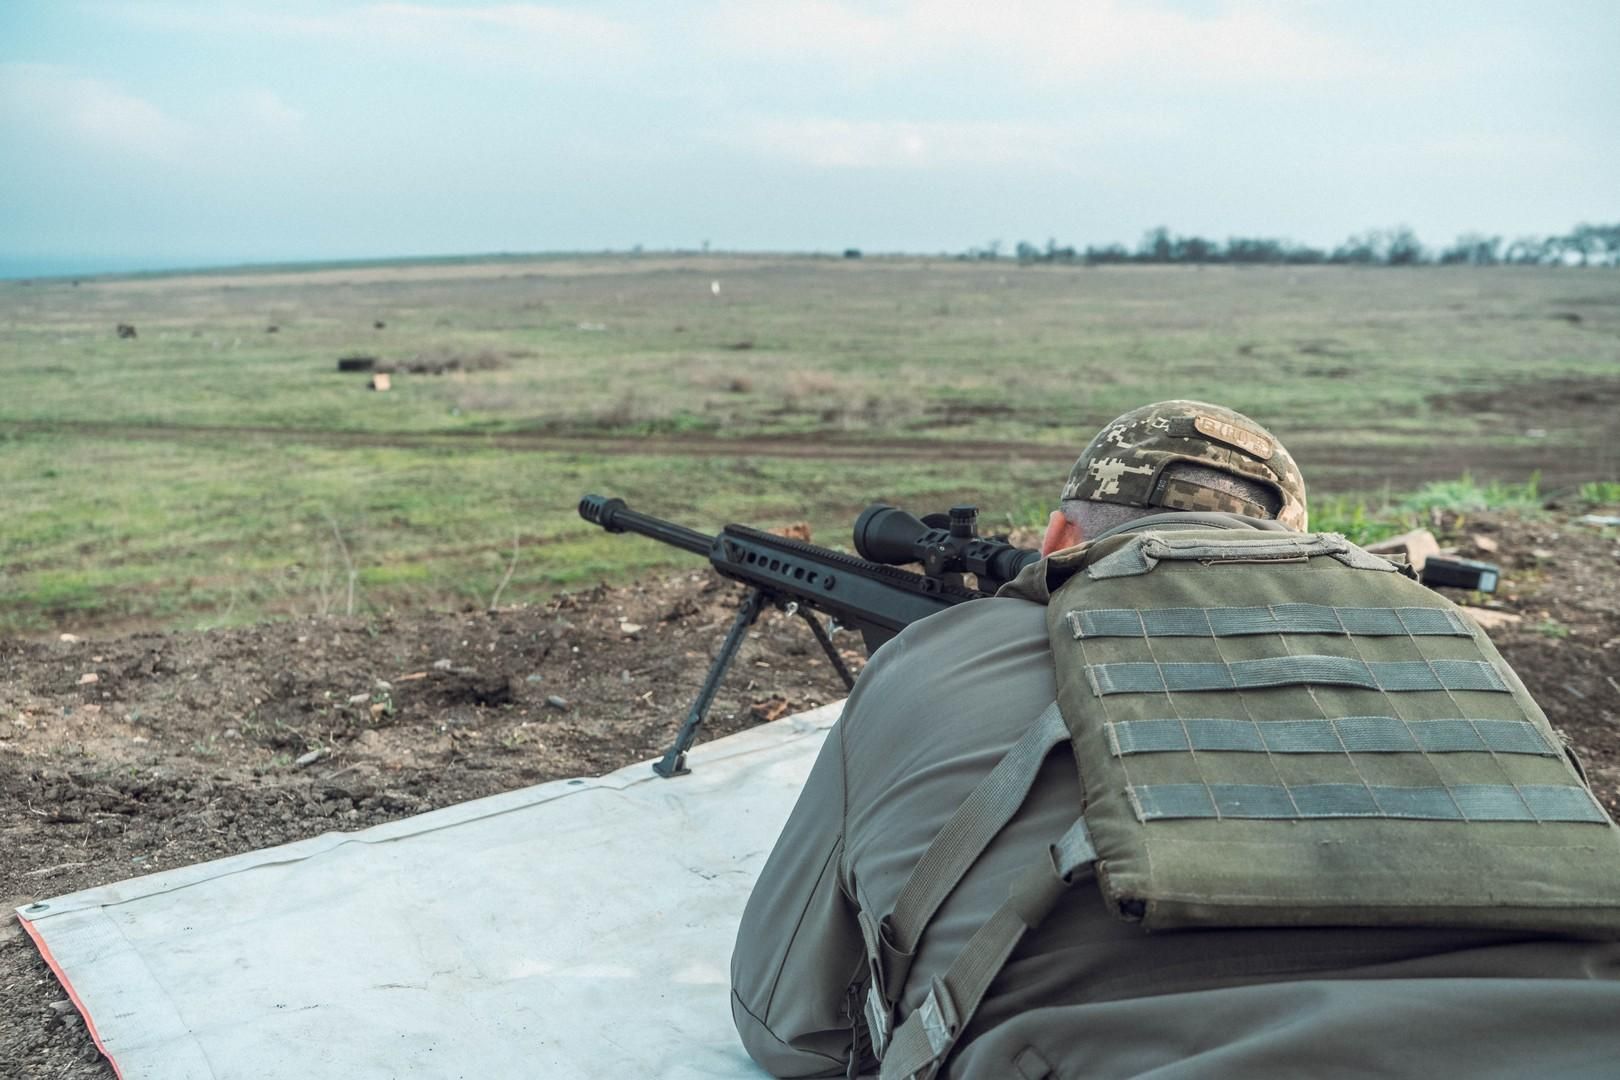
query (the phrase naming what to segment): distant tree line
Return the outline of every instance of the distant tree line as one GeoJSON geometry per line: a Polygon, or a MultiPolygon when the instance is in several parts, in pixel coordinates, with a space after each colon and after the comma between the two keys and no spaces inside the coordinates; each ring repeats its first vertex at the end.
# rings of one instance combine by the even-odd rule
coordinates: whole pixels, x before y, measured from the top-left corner
{"type": "MultiPolygon", "coordinates": [[[[1253,264],[1402,266],[1423,265],[1510,265],[1620,266],[1620,224],[1597,225],[1581,223],[1562,236],[1524,236],[1508,242],[1501,236],[1469,232],[1442,249],[1423,245],[1413,230],[1404,226],[1355,234],[1333,249],[1316,248],[1285,239],[1262,237],[1230,237],[1224,242],[1194,235],[1176,235],[1163,226],[1148,230],[1133,251],[1119,244],[1078,248],[1049,239],[1043,247],[1020,240],[1010,254],[1021,264],[1253,264]]],[[[993,260],[1005,257],[1001,241],[995,239],[984,246],[969,249],[961,258],[993,260]]]]}

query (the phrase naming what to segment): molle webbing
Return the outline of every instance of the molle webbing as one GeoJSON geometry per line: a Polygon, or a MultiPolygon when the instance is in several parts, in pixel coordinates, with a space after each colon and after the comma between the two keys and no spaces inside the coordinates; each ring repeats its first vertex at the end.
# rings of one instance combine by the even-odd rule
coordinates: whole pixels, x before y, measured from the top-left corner
{"type": "Polygon", "coordinates": [[[1355,925],[1484,928],[1620,938],[1620,833],[1581,780],[1544,715],[1490,642],[1456,607],[1339,536],[1190,529],[1111,538],[1059,567],[1048,611],[1062,710],[1087,794],[1086,821],[1098,853],[1098,880],[1111,906],[1150,927],[1355,925]]]}
{"type": "Polygon", "coordinates": [[[1320,719],[1243,720],[1218,718],[1161,718],[1110,722],[1106,727],[1111,750],[1116,755],[1182,751],[1219,751],[1286,754],[1351,752],[1356,753],[1424,752],[1429,753],[1488,752],[1556,757],[1561,753],[1531,722],[1472,718],[1408,721],[1392,716],[1349,716],[1320,719]]]}
{"type": "Polygon", "coordinates": [[[1274,785],[1240,784],[1159,784],[1127,789],[1142,821],[1183,818],[1302,820],[1321,818],[1385,818],[1453,821],[1606,822],[1603,810],[1583,787],[1556,785],[1466,785],[1422,788],[1346,784],[1274,785]]]}
{"type": "Polygon", "coordinates": [[[1284,604],[1265,607],[1179,608],[1143,610],[1125,609],[1068,612],[1075,637],[1215,637],[1284,633],[1384,636],[1427,635],[1471,636],[1460,615],[1445,609],[1428,607],[1384,608],[1341,608],[1312,604],[1284,604]]]}
{"type": "Polygon", "coordinates": [[[1261,689],[1271,687],[1319,685],[1353,686],[1390,692],[1461,690],[1509,692],[1505,682],[1487,661],[1464,660],[1404,661],[1367,662],[1349,657],[1310,655],[1288,655],[1241,661],[1197,663],[1151,661],[1086,665],[1087,674],[1096,695],[1190,691],[1261,689]]]}

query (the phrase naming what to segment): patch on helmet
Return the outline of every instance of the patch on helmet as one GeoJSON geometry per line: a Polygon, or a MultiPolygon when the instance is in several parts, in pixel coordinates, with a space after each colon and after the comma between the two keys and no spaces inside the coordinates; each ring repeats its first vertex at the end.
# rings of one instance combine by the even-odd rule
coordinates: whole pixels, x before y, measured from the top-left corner
{"type": "Polygon", "coordinates": [[[1194,427],[1204,435],[1237,448],[1263,461],[1270,459],[1275,451],[1270,439],[1232,424],[1203,415],[1194,418],[1194,427]]]}
{"type": "Polygon", "coordinates": [[[1133,466],[1127,465],[1125,461],[1118,457],[1092,461],[1088,467],[1088,472],[1098,483],[1095,495],[1110,495],[1119,493],[1121,475],[1128,474],[1151,475],[1155,470],[1153,465],[1133,466]]]}

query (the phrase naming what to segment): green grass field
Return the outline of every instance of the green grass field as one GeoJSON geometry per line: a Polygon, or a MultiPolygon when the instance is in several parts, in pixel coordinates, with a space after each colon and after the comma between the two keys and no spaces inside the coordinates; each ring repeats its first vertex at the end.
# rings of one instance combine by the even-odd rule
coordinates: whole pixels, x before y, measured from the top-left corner
{"type": "Polygon", "coordinates": [[[1399,493],[1463,475],[1558,489],[1620,476],[1620,273],[1530,268],[1310,269],[1062,268],[944,261],[709,256],[453,261],[0,284],[0,631],[34,633],[133,626],[193,627],[347,608],[352,565],[356,611],[487,602],[518,551],[503,603],[534,599],[563,586],[682,562],[679,554],[593,530],[572,509],[583,490],[623,495],[633,506],[706,529],[728,520],[813,522],[819,540],[841,542],[855,513],[874,498],[922,510],[976,500],[992,525],[1037,519],[1078,449],[1102,421],[1146,401],[1175,396],[1219,401],[1255,416],[1285,440],[1335,522],[1377,511],[1399,493]],[[396,372],[390,393],[367,392],[364,376],[337,374],[336,358],[358,351],[397,364],[461,362],[443,375],[396,372]],[[135,324],[139,337],[119,340],[116,323],[135,324]]]}

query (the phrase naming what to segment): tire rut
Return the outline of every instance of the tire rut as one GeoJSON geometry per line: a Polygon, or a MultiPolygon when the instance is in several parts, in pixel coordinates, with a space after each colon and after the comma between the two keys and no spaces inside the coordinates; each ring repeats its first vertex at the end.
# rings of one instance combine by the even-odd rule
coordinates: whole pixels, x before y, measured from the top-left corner
{"type": "Polygon", "coordinates": [[[355,431],[260,425],[113,424],[93,421],[48,421],[0,420],[0,431],[49,434],[69,433],[101,438],[180,442],[249,437],[281,442],[357,448],[442,448],[471,447],[547,453],[590,453],[643,456],[747,456],[809,459],[855,459],[875,456],[913,460],[947,459],[954,460],[994,456],[1043,460],[1072,460],[1072,451],[1061,446],[1030,442],[972,441],[916,439],[839,439],[818,435],[791,435],[760,437],[567,435],[535,432],[441,432],[355,431]]]}
{"type": "MultiPolygon", "coordinates": [[[[1047,462],[1066,471],[1081,446],[1021,441],[904,438],[843,438],[826,434],[726,437],[694,435],[660,436],[562,434],[543,432],[475,432],[354,431],[271,425],[140,424],[74,420],[0,420],[0,434],[69,434],[103,439],[181,443],[244,438],[337,448],[492,449],[530,453],[598,454],[610,456],[747,457],[808,460],[929,461],[1010,461],[1047,462]]],[[[1512,480],[1540,472],[1543,489],[1578,484],[1603,471],[1600,464],[1561,445],[1511,446],[1410,446],[1367,449],[1339,444],[1320,444],[1307,435],[1293,439],[1294,455],[1308,475],[1319,475],[1322,489],[1336,491],[1370,490],[1386,486],[1415,487],[1429,481],[1454,479],[1465,472],[1512,480]]]]}

